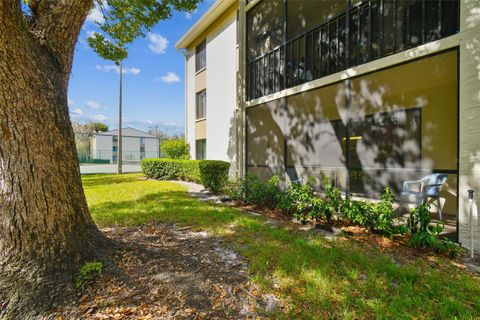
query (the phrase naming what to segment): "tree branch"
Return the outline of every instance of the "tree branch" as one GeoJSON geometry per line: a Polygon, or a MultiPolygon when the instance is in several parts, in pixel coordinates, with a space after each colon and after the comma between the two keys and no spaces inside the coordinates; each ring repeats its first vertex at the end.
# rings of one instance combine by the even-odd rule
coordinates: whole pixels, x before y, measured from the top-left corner
{"type": "Polygon", "coordinates": [[[93,4],[93,0],[45,0],[37,1],[33,0],[30,7],[32,11],[32,25],[30,31],[34,37],[41,45],[46,47],[52,54],[57,61],[66,81],[68,80],[72,65],[73,55],[73,51],[82,26],[87,15],[93,4]]]}

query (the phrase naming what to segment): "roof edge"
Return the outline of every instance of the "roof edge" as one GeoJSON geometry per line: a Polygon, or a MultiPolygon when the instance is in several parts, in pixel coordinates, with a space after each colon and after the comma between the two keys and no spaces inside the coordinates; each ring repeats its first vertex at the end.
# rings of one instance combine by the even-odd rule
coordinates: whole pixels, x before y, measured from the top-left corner
{"type": "Polygon", "coordinates": [[[175,46],[177,50],[180,49],[185,49],[193,42],[218,18],[232,5],[237,1],[235,0],[217,0],[212,6],[178,41],[175,46]]]}

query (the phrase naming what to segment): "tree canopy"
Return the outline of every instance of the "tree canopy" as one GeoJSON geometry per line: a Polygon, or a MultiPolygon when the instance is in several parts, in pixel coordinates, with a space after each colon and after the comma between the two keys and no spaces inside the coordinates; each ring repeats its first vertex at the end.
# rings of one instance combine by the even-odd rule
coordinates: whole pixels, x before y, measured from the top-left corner
{"type": "Polygon", "coordinates": [[[101,10],[105,18],[105,22],[99,25],[102,32],[95,32],[88,40],[89,45],[93,48],[95,52],[105,59],[117,62],[124,60],[128,55],[127,46],[134,41],[137,37],[142,36],[160,21],[170,18],[174,10],[193,11],[201,0],[164,0],[160,1],[150,0],[107,0],[105,1],[97,1],[96,4],[101,10]]]}

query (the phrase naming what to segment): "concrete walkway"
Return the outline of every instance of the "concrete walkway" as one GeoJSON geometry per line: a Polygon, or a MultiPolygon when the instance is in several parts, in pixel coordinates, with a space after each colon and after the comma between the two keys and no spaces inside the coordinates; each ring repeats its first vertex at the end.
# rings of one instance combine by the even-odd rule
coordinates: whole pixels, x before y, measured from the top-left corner
{"type": "MultiPolygon", "coordinates": [[[[80,168],[81,174],[89,174],[110,173],[117,173],[117,165],[112,165],[106,164],[104,165],[88,165],[82,166],[81,164],[80,168]]],[[[122,166],[123,170],[122,169],[123,173],[128,173],[141,172],[141,166],[139,165],[124,165],[122,166]]]]}

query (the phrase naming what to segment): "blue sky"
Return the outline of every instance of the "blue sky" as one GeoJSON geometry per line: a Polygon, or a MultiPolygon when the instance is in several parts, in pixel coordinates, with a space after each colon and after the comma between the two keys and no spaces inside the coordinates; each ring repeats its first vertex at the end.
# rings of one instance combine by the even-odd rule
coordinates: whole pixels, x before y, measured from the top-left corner
{"type": "MultiPolygon", "coordinates": [[[[175,12],[170,20],[161,22],[150,31],[145,38],[138,38],[129,48],[129,57],[123,62],[123,115],[124,127],[129,126],[143,130],[147,130],[158,125],[159,130],[163,130],[173,134],[183,134],[184,127],[184,56],[175,49],[175,44],[180,38],[212,4],[215,0],[204,0],[194,13],[175,12]]],[[[99,121],[109,125],[110,129],[117,128],[118,110],[118,86],[119,72],[112,62],[99,58],[88,45],[86,39],[91,32],[98,31],[96,21],[101,22],[102,17],[97,9],[93,9],[87,19],[79,37],[74,58],[74,63],[69,86],[69,106],[72,121],[84,122],[91,121],[99,121]]]]}

